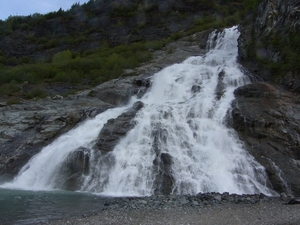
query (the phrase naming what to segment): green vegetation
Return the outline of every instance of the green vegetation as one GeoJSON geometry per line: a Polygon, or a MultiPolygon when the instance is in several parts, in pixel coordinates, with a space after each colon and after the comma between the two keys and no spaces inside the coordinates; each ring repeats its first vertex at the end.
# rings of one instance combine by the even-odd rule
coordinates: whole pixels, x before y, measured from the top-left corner
{"type": "Polygon", "coordinates": [[[263,59],[256,55],[250,50],[252,46],[249,46],[249,56],[255,58],[259,63],[260,68],[269,70],[272,75],[271,79],[275,81],[279,80],[283,77],[288,73],[291,72],[294,77],[300,75],[300,31],[291,30],[285,31],[285,35],[280,34],[274,31],[270,32],[268,36],[263,39],[261,45],[264,48],[273,49],[273,52],[280,52],[279,62],[274,62],[269,59],[263,59]]]}
{"type": "Polygon", "coordinates": [[[13,97],[15,98],[10,98],[6,103],[7,105],[11,105],[20,103],[20,98],[17,98],[13,97]]]}
{"type": "Polygon", "coordinates": [[[172,1],[168,2],[167,7],[163,8],[155,1],[130,0],[125,2],[114,0],[92,0],[82,5],[76,3],[67,11],[60,10],[43,15],[35,14],[28,16],[11,16],[5,21],[0,21],[0,38],[8,37],[15,42],[13,48],[17,51],[7,54],[8,49],[0,53],[0,95],[11,96],[17,95],[26,98],[42,98],[47,95],[42,89],[36,88],[25,94],[20,85],[27,80],[30,85],[43,85],[55,82],[63,83],[95,85],[119,77],[125,69],[132,69],[151,59],[153,50],[161,49],[168,43],[190,34],[212,28],[222,28],[239,23],[241,13],[244,9],[248,10],[254,7],[258,1],[242,0],[221,0],[217,1],[199,0],[188,0],[181,3],[172,1]],[[131,30],[130,34],[139,34],[151,27],[165,34],[156,39],[139,38],[135,41],[130,41],[126,44],[122,42],[116,42],[107,34],[112,30],[116,32],[125,27],[131,30]],[[19,50],[24,46],[30,46],[34,51],[24,54],[19,50]],[[177,30],[171,31],[168,24],[174,21],[179,24],[177,30]],[[182,20],[192,17],[194,22],[181,25],[182,20]],[[195,9],[199,11],[199,15],[190,17],[190,10],[193,14],[195,9]],[[79,47],[91,45],[96,43],[96,47],[79,47]],[[181,4],[187,4],[185,9],[181,4]],[[164,21],[169,18],[169,22],[164,21]]]}
{"type": "Polygon", "coordinates": [[[44,98],[48,95],[47,94],[43,89],[39,88],[35,88],[29,92],[25,94],[25,98],[28,99],[39,99],[44,98]]]}
{"type": "Polygon", "coordinates": [[[8,96],[13,96],[14,93],[17,93],[21,91],[20,85],[14,80],[12,80],[8,83],[4,83],[6,84],[1,85],[0,91],[0,95],[3,96],[3,95],[8,96]]]}
{"type": "Polygon", "coordinates": [[[79,83],[87,79],[93,84],[100,83],[120,76],[124,69],[130,69],[136,67],[151,58],[151,54],[147,49],[159,49],[164,46],[164,42],[156,41],[155,42],[137,43],[127,45],[125,44],[110,48],[104,45],[97,50],[84,52],[80,54],[76,52],[72,52],[68,50],[56,53],[52,58],[51,62],[40,63],[22,64],[13,67],[9,66],[5,66],[0,69],[0,85],[6,85],[13,80],[19,84],[20,84],[27,80],[30,84],[36,84],[46,82],[56,82],[79,83]]]}
{"type": "Polygon", "coordinates": [[[245,11],[245,12],[254,11],[258,5],[261,1],[262,0],[244,0],[242,1],[245,11]]]}

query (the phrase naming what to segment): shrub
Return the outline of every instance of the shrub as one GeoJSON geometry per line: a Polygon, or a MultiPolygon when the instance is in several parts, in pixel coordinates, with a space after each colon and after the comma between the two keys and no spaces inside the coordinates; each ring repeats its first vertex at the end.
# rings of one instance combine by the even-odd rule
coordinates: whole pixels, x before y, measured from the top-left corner
{"type": "Polygon", "coordinates": [[[6,63],[6,59],[5,56],[0,55],[0,64],[5,64],[6,63]]]}
{"type": "Polygon", "coordinates": [[[157,50],[162,49],[165,45],[166,44],[163,40],[161,41],[154,41],[146,42],[145,45],[146,50],[150,49],[157,50]]]}
{"type": "Polygon", "coordinates": [[[25,95],[25,98],[30,99],[36,98],[38,99],[45,98],[47,95],[47,93],[45,92],[46,91],[40,88],[36,88],[32,90],[25,95]]]}
{"type": "Polygon", "coordinates": [[[11,96],[15,93],[21,91],[20,85],[14,80],[12,80],[9,84],[5,84],[1,86],[0,91],[0,95],[11,96]]]}
{"type": "Polygon", "coordinates": [[[14,98],[16,97],[8,99],[6,103],[7,105],[11,105],[20,103],[20,98],[14,98]]]}
{"type": "Polygon", "coordinates": [[[57,46],[58,46],[59,43],[58,40],[54,39],[50,39],[52,40],[46,41],[48,42],[44,44],[44,48],[47,49],[53,48],[57,46]]]}
{"type": "Polygon", "coordinates": [[[15,57],[9,57],[11,58],[7,58],[5,62],[7,64],[5,65],[12,66],[16,66],[20,64],[21,62],[21,60],[15,57]]]}
{"type": "Polygon", "coordinates": [[[243,6],[246,12],[248,11],[252,11],[257,7],[260,2],[260,0],[243,0],[242,3],[243,1],[243,6]]]}
{"type": "Polygon", "coordinates": [[[52,63],[61,63],[69,60],[72,59],[72,54],[70,50],[64,50],[66,51],[59,52],[54,55],[52,59],[52,63]]]}
{"type": "MultiPolygon", "coordinates": [[[[152,54],[149,52],[147,52],[143,51],[144,52],[139,51],[141,52],[137,52],[136,55],[135,59],[133,60],[136,60],[141,63],[144,62],[145,62],[151,59],[152,58],[152,54]]],[[[138,66],[138,64],[136,64],[136,65],[131,68],[138,66]]]]}

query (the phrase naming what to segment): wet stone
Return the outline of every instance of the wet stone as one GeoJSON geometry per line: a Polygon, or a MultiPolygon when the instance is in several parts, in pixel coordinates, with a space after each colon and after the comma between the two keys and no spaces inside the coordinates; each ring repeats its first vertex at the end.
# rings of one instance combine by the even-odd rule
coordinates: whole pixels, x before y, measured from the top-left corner
{"type": "Polygon", "coordinates": [[[215,194],[214,198],[217,202],[221,202],[222,198],[221,194],[215,194]]]}
{"type": "Polygon", "coordinates": [[[178,202],[182,205],[189,203],[189,202],[184,196],[180,198],[179,198],[178,202]]]}
{"type": "Polygon", "coordinates": [[[138,200],[138,203],[143,204],[147,204],[148,202],[144,200],[140,200],[139,202],[138,200]]]}
{"type": "Polygon", "coordinates": [[[199,206],[199,203],[196,201],[194,201],[191,203],[195,206],[199,206]]]}

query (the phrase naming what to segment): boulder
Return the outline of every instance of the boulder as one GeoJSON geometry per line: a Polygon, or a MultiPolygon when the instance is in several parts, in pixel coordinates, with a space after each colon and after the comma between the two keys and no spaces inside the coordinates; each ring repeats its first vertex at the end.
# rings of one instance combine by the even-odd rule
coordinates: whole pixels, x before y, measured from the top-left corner
{"type": "Polygon", "coordinates": [[[167,134],[168,136],[167,130],[160,127],[160,123],[158,122],[156,129],[152,132],[152,136],[153,140],[152,147],[156,155],[156,156],[153,162],[154,168],[154,173],[156,174],[154,184],[154,190],[156,194],[171,194],[171,193],[173,189],[174,179],[172,173],[171,167],[173,163],[173,161],[172,157],[169,153],[163,152],[162,151],[163,147],[166,142],[167,134]]]}
{"type": "Polygon", "coordinates": [[[259,82],[257,83],[246,85],[240,88],[237,88],[234,93],[236,97],[237,96],[242,96],[248,98],[254,98],[263,97],[264,93],[265,95],[268,90],[268,84],[266,83],[259,82]]]}
{"type": "Polygon", "coordinates": [[[139,101],[135,103],[134,104],[130,109],[123,113],[115,119],[109,119],[100,132],[97,141],[96,146],[102,153],[106,153],[112,151],[122,137],[124,137],[127,133],[129,131],[135,126],[135,122],[133,120],[136,115],[137,112],[142,108],[144,104],[140,101],[139,101]]]}
{"type": "Polygon", "coordinates": [[[130,93],[124,92],[120,92],[116,90],[110,89],[108,90],[104,90],[97,93],[96,97],[102,101],[106,102],[110,104],[118,106],[119,105],[125,105],[129,100],[131,96],[130,93]]]}
{"type": "Polygon", "coordinates": [[[80,189],[81,180],[83,175],[87,175],[89,171],[90,150],[82,147],[80,147],[75,151],[70,153],[67,158],[64,162],[60,167],[62,167],[59,169],[60,173],[56,178],[55,184],[56,182],[55,188],[63,189],[72,191],[80,189]]]}
{"type": "Polygon", "coordinates": [[[63,96],[59,95],[54,95],[56,96],[52,97],[52,100],[63,100],[63,96]]]}
{"type": "Polygon", "coordinates": [[[172,156],[168,153],[160,153],[155,159],[153,163],[155,168],[156,174],[155,180],[154,184],[155,186],[154,190],[156,194],[162,194],[166,195],[171,194],[171,193],[173,189],[174,179],[172,175],[172,172],[171,167],[173,163],[173,161],[172,156]]]}
{"type": "Polygon", "coordinates": [[[300,204],[300,198],[296,198],[298,199],[293,199],[288,202],[287,204],[290,205],[300,204]]]}

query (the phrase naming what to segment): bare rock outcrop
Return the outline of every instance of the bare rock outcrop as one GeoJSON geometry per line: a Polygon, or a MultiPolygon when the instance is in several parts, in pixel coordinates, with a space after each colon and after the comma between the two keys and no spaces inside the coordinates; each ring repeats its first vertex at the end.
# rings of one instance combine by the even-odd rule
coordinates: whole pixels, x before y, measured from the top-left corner
{"type": "Polygon", "coordinates": [[[236,99],[232,113],[233,122],[233,126],[244,143],[246,148],[255,158],[259,162],[265,167],[270,180],[275,190],[280,193],[282,192],[291,193],[295,195],[300,195],[300,112],[300,100],[298,95],[264,82],[251,84],[238,88],[235,92],[236,99]]]}
{"type": "Polygon", "coordinates": [[[243,65],[250,71],[256,74],[260,80],[269,81],[281,85],[291,91],[300,93],[300,69],[298,61],[300,52],[299,36],[300,32],[300,2],[296,0],[263,0],[253,12],[246,15],[246,17],[241,23],[239,27],[241,34],[239,41],[239,58],[243,65]]]}
{"type": "Polygon", "coordinates": [[[138,111],[142,108],[144,104],[140,101],[137,101],[130,109],[123,113],[115,119],[109,119],[100,132],[99,136],[97,140],[96,146],[102,153],[106,153],[112,151],[114,147],[115,147],[122,137],[123,137],[135,126],[135,122],[133,120],[135,117],[138,111]]]}

